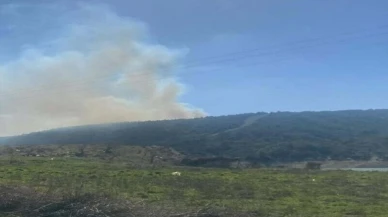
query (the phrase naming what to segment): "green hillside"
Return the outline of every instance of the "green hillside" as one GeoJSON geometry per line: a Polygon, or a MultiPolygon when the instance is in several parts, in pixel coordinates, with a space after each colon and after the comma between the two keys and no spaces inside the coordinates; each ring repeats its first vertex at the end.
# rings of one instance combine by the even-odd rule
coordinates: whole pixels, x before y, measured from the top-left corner
{"type": "Polygon", "coordinates": [[[183,120],[170,120],[127,123],[118,123],[57,129],[48,131],[17,136],[3,139],[2,143],[8,145],[37,144],[41,145],[56,144],[111,144],[149,146],[154,145],[171,147],[187,156],[217,156],[238,157],[262,163],[271,162],[290,162],[294,161],[331,159],[338,160],[352,159],[357,160],[367,160],[374,156],[384,159],[388,159],[388,110],[349,110],[347,111],[308,112],[291,112],[255,113],[183,120]]]}

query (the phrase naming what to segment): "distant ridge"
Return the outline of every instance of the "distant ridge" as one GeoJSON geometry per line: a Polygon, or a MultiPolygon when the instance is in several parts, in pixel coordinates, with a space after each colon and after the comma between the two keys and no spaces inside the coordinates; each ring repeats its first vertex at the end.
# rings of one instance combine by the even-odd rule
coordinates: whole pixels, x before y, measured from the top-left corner
{"type": "Polygon", "coordinates": [[[374,156],[380,159],[388,159],[388,109],[377,109],[375,110],[356,110],[305,112],[277,112],[267,113],[263,112],[191,119],[166,120],[156,121],[114,123],[60,128],[17,136],[0,138],[0,143],[6,145],[21,145],[25,144],[34,145],[65,144],[115,144],[149,146],[154,145],[171,147],[183,153],[194,156],[214,156],[239,157],[261,162],[268,162],[337,159],[342,160],[349,159],[362,160],[369,159],[374,156]]]}

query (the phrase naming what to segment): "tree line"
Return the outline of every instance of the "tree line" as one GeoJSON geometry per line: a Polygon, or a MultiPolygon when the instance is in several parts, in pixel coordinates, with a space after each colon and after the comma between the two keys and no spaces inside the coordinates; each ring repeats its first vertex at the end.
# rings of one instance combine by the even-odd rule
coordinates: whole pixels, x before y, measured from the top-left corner
{"type": "Polygon", "coordinates": [[[7,138],[0,139],[1,144],[10,145],[37,144],[42,145],[47,144],[112,144],[150,146],[154,145],[170,147],[188,156],[199,157],[236,157],[254,162],[266,163],[279,162],[289,162],[311,160],[324,160],[328,159],[339,160],[353,159],[358,160],[367,160],[374,156],[383,159],[388,159],[388,110],[348,110],[346,111],[307,112],[283,112],[263,113],[265,112],[192,119],[170,120],[124,123],[117,123],[57,129],[7,138]]]}

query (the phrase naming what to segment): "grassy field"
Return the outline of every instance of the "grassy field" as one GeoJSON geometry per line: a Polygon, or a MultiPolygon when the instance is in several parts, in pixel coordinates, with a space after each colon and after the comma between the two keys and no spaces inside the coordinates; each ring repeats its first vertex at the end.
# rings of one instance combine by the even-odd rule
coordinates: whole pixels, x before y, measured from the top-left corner
{"type": "MultiPolygon", "coordinates": [[[[0,186],[25,186],[41,193],[53,195],[76,196],[91,194],[107,195],[111,198],[127,200],[134,202],[142,202],[153,205],[178,210],[195,210],[204,207],[209,207],[232,210],[243,213],[249,213],[253,216],[321,217],[364,216],[388,216],[388,173],[378,172],[324,171],[253,169],[238,170],[171,167],[167,168],[138,169],[125,163],[110,163],[93,159],[69,158],[58,158],[52,159],[41,157],[20,157],[12,165],[7,158],[0,159],[0,186]],[[172,176],[172,171],[180,171],[182,176],[172,176]]],[[[0,204],[0,212],[10,211],[0,204]]]]}

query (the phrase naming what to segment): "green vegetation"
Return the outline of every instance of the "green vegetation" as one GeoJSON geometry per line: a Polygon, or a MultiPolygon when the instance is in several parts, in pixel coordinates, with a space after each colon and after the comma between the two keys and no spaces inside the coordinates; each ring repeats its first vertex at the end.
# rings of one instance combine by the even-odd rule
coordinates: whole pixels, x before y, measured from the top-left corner
{"type": "MultiPolygon", "coordinates": [[[[0,159],[0,186],[23,186],[27,189],[36,189],[30,198],[31,203],[39,201],[38,205],[25,205],[28,198],[21,193],[19,187],[15,197],[11,202],[4,195],[5,187],[0,188],[0,192],[3,196],[0,202],[0,214],[12,214],[11,216],[70,216],[64,204],[71,200],[74,204],[70,207],[84,207],[79,204],[87,195],[100,195],[100,198],[107,198],[111,201],[131,201],[131,204],[146,204],[148,211],[162,208],[167,213],[159,216],[174,216],[170,213],[194,212],[206,209],[225,213],[202,216],[237,216],[302,217],[385,216],[388,212],[388,173],[376,172],[330,171],[279,170],[269,169],[249,169],[243,170],[192,168],[174,167],[139,169],[130,164],[123,162],[109,163],[101,160],[85,158],[57,158],[53,159],[41,157],[17,157],[10,163],[9,158],[0,159]],[[41,199],[32,199],[37,195],[55,195],[62,199],[54,200],[55,206],[49,209],[57,214],[39,214],[39,208],[51,203],[41,199]],[[17,212],[22,208],[34,207],[36,215],[23,215],[22,211],[17,212]],[[180,171],[182,176],[172,176],[173,171],[180,171]],[[58,211],[66,214],[59,215],[58,211]]],[[[106,203],[107,199],[99,199],[93,205],[106,203]]],[[[92,202],[86,200],[87,206],[91,210],[92,202]]],[[[144,213],[135,216],[158,216],[144,213]]],[[[180,216],[201,216],[192,214],[180,216]]],[[[94,214],[93,216],[105,216],[94,214]]],[[[116,214],[110,216],[121,216],[116,214]]]]}
{"type": "Polygon", "coordinates": [[[352,159],[357,160],[367,160],[374,156],[384,160],[388,158],[388,110],[373,110],[361,111],[356,110],[352,111],[318,112],[301,112],[297,113],[287,112],[245,114],[184,120],[155,121],[132,123],[121,123],[65,128],[1,139],[1,143],[10,145],[29,144],[39,144],[43,145],[58,144],[113,144],[147,146],[154,145],[170,147],[186,155],[191,156],[207,157],[211,156],[238,157],[254,162],[265,163],[331,159],[336,160],[352,159]]]}
{"type": "Polygon", "coordinates": [[[117,162],[129,164],[137,168],[145,168],[157,166],[165,166],[178,165],[184,156],[171,148],[166,147],[152,146],[143,147],[137,146],[109,145],[25,145],[23,146],[15,146],[11,147],[5,146],[0,146],[0,157],[8,158],[9,162],[16,161],[20,158],[29,157],[44,157],[55,158],[59,157],[64,159],[69,158],[77,158],[91,160],[102,160],[108,163],[117,163],[117,162]]]}
{"type": "MultiPolygon", "coordinates": [[[[382,217],[388,214],[388,173],[378,172],[330,171],[291,169],[279,168],[299,161],[322,160],[330,164],[336,160],[353,159],[359,161],[368,160],[372,157],[383,161],[370,161],[378,165],[388,159],[388,110],[370,110],[365,111],[315,112],[290,113],[286,112],[248,114],[187,120],[158,121],[135,123],[122,123],[66,128],[0,139],[0,143],[13,146],[0,146],[0,216],[27,216],[32,217],[55,216],[80,216],[195,217],[248,217],[252,216],[267,217],[382,217]],[[250,168],[240,167],[226,169],[202,167],[207,166],[227,167],[237,162],[251,164],[250,168]],[[280,169],[256,168],[251,167],[272,163],[280,169]],[[181,176],[171,175],[175,171],[181,172],[181,176]],[[183,164],[197,167],[183,167],[183,164]]],[[[318,168],[320,163],[310,162],[307,167],[318,168]]]]}

